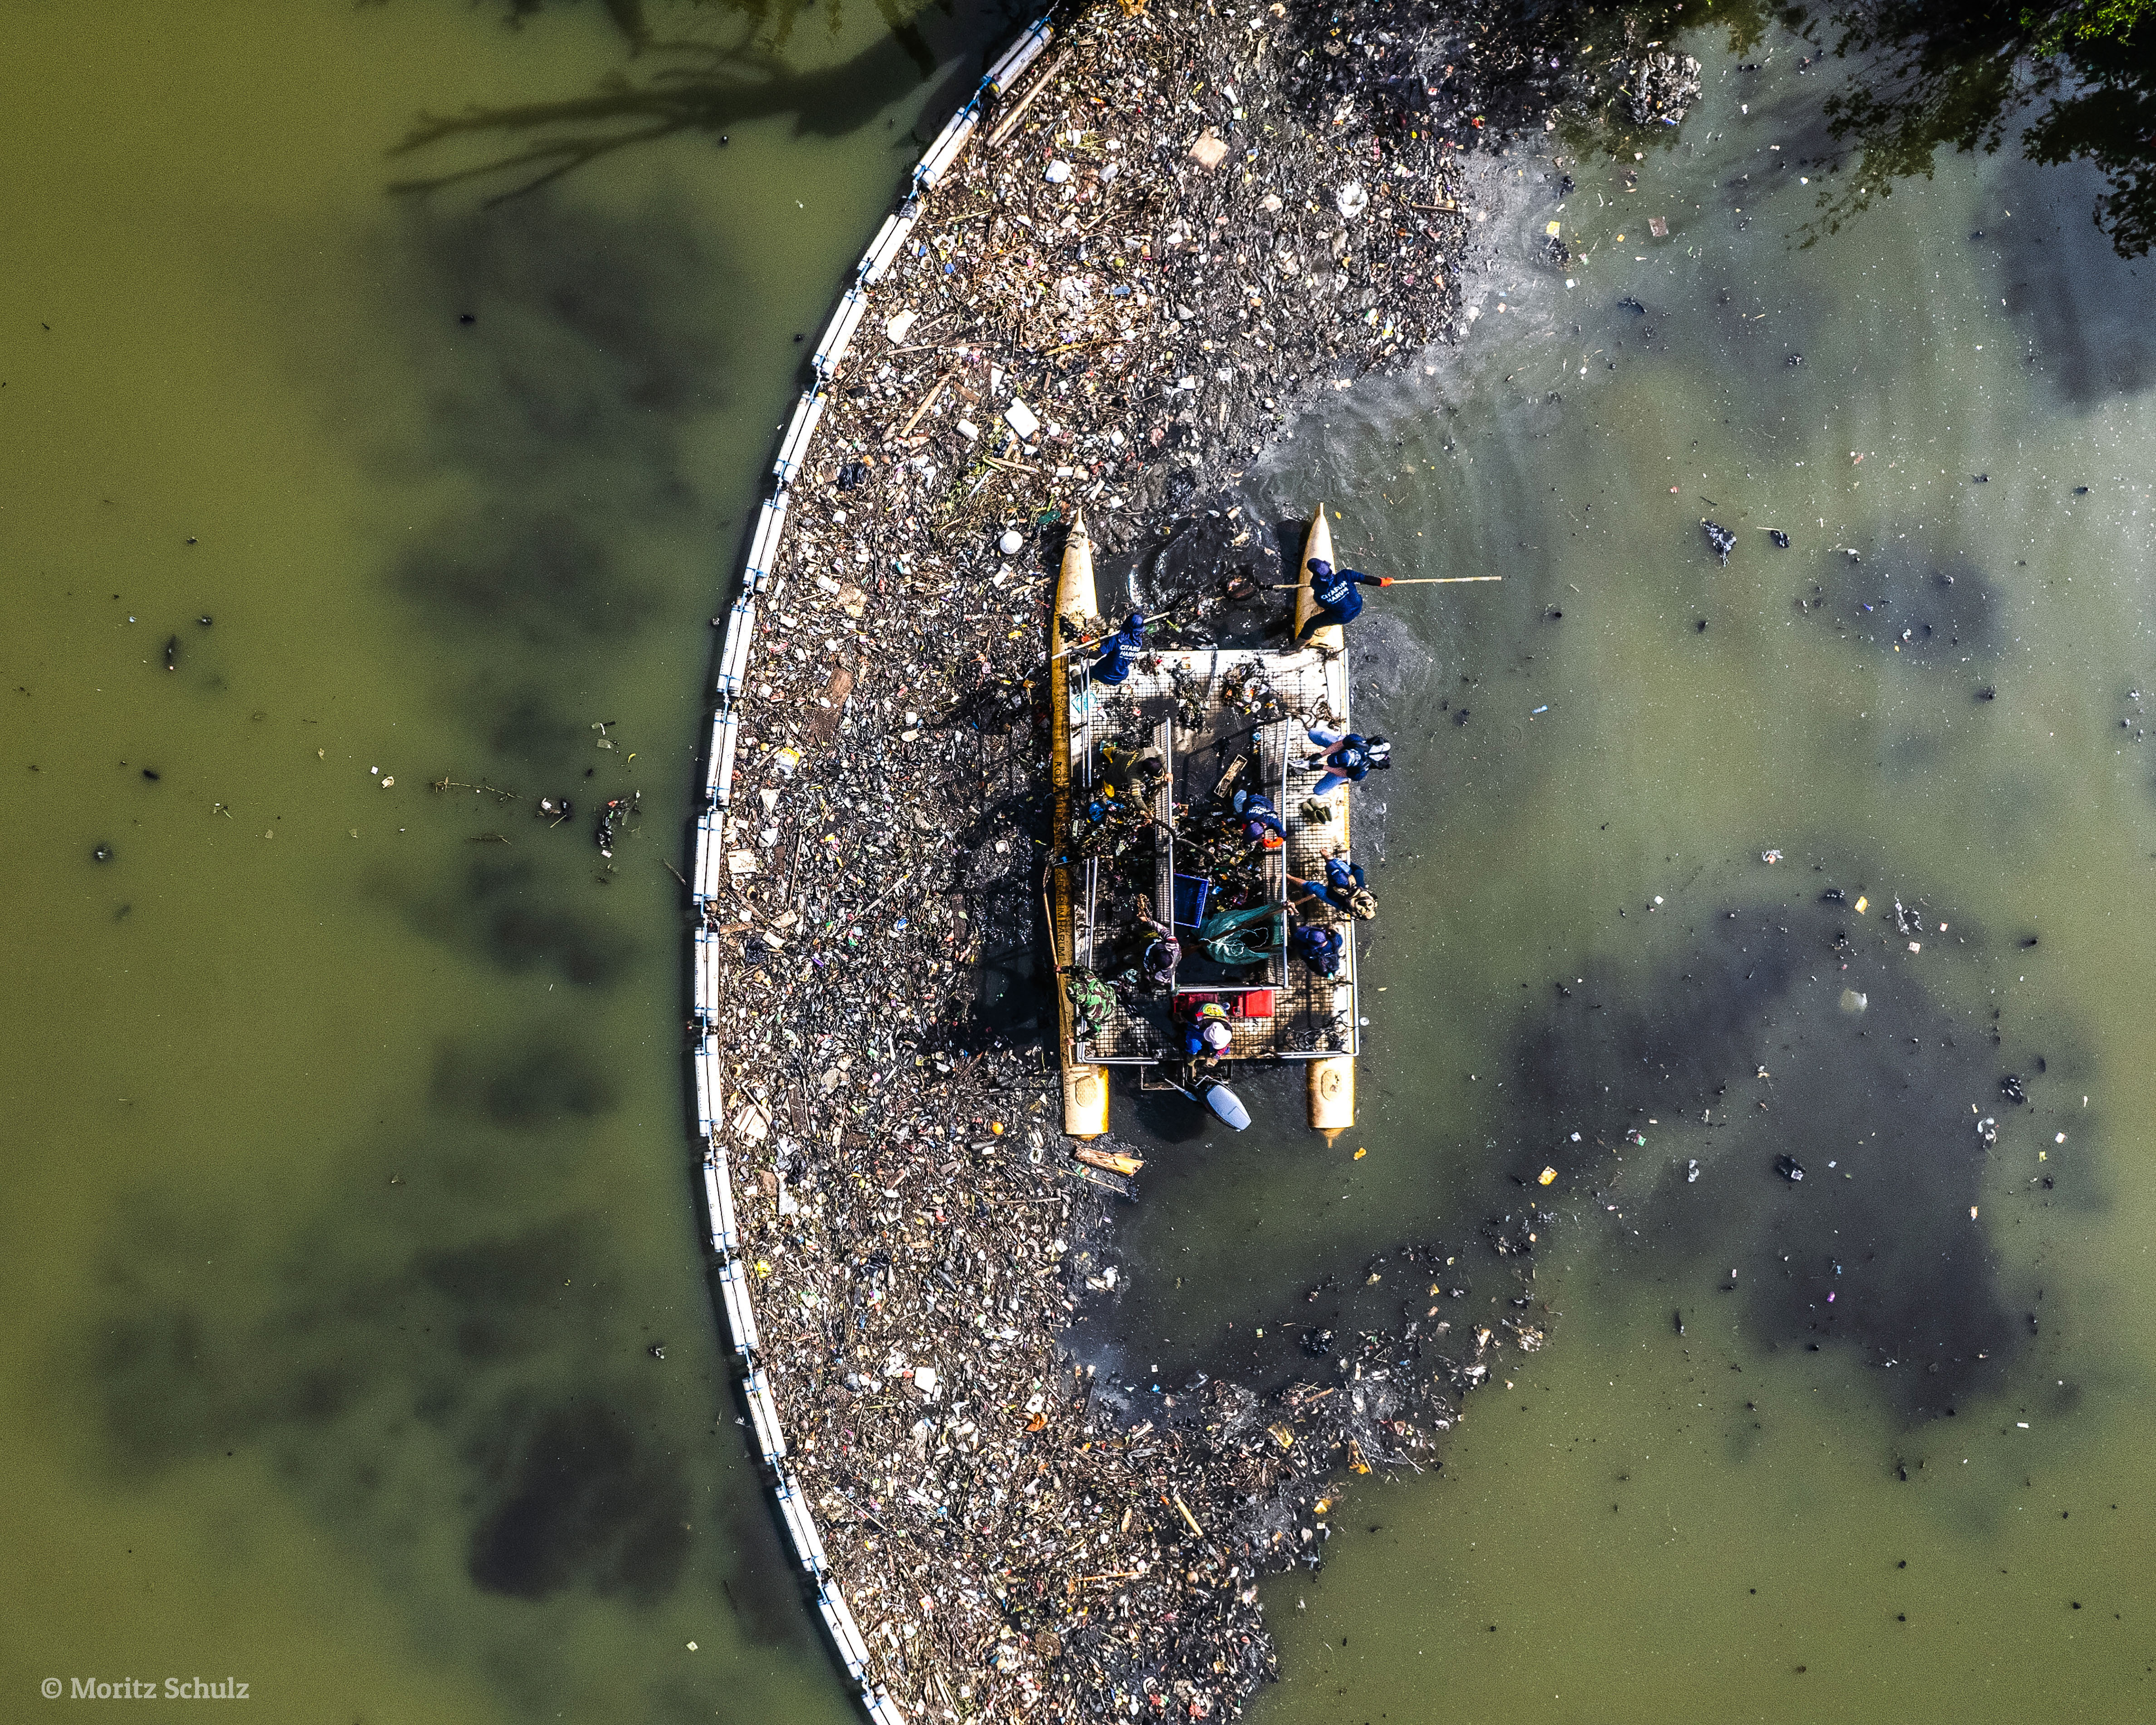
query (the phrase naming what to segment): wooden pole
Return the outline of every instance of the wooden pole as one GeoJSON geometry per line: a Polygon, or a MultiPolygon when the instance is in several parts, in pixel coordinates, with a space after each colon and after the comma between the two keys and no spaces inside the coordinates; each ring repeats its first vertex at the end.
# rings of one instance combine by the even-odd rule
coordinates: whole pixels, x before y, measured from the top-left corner
{"type": "MultiPolygon", "coordinates": [[[[1498,576],[1469,578],[1394,578],[1386,581],[1385,585],[1433,584],[1460,584],[1502,581],[1504,578],[1498,576]]],[[[1282,591],[1296,591],[1302,583],[1270,583],[1270,590],[1282,591]]]]}
{"type": "MultiPolygon", "coordinates": [[[[1089,652],[1120,632],[1120,626],[1096,636],[1082,639],[1052,655],[1050,659],[1062,659],[1089,652]]],[[[1177,601],[1158,611],[1147,613],[1148,629],[1156,621],[1173,617],[1188,601],[1177,601]]],[[[1194,649],[1163,647],[1148,649],[1165,652],[1197,650],[1194,649]]]]}

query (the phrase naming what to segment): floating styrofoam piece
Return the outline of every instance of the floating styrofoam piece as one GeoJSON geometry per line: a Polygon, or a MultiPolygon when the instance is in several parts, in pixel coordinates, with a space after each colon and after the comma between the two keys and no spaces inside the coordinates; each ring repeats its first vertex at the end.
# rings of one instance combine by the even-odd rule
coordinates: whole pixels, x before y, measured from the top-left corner
{"type": "Polygon", "coordinates": [[[819,1609],[850,1675],[858,1681],[866,1682],[868,1649],[842,1592],[833,1580],[825,1579],[816,1592],[819,1609]]]}
{"type": "Polygon", "coordinates": [[[896,212],[886,218],[861,263],[860,275],[863,285],[872,285],[880,279],[899,253],[918,218],[918,205],[910,198],[896,212]]]}
{"type": "Polygon", "coordinates": [[[827,379],[839,365],[867,307],[867,295],[857,285],[844,295],[819,343],[814,361],[815,369],[827,379]]]}
{"type": "Polygon", "coordinates": [[[775,1496],[802,1568],[819,1579],[829,1570],[829,1563],[810,1506],[798,1481],[788,1471],[783,1475],[775,1496]]]}
{"type": "Polygon", "coordinates": [[[788,1453],[775,1399],[762,1370],[752,1370],[744,1381],[744,1390],[761,1456],[768,1465],[778,1467],[788,1453]]]}
{"type": "Polygon", "coordinates": [[[926,154],[915,172],[916,182],[925,188],[933,187],[955,160],[976,126],[979,118],[976,105],[971,102],[955,114],[926,154]]]}
{"type": "MultiPolygon", "coordinates": [[[[738,694],[745,683],[754,629],[756,605],[753,595],[744,595],[732,605],[721,651],[716,688],[721,696],[738,694]]],[[[726,788],[724,775],[720,775],[715,787],[721,801],[726,788]]]]}
{"type": "Polygon", "coordinates": [[[747,558],[747,578],[752,592],[762,592],[774,569],[781,544],[788,503],[788,492],[783,488],[762,503],[747,558]]]}
{"type": "Polygon", "coordinates": [[[737,1353],[746,1357],[753,1356],[760,1350],[760,1336],[748,1289],[748,1267],[740,1260],[732,1260],[720,1266],[717,1277],[729,1327],[737,1353]]]}
{"type": "Polygon", "coordinates": [[[722,1257],[730,1257],[739,1250],[740,1237],[732,1199],[730,1178],[722,1153],[714,1151],[706,1159],[704,1165],[707,1214],[714,1251],[722,1257]]]}
{"type": "Polygon", "coordinates": [[[1025,69],[1045,49],[1054,33],[1048,18],[1036,20],[986,75],[982,87],[999,95],[1009,90],[1025,69]]]}
{"type": "Polygon", "coordinates": [[[790,485],[803,463],[829,398],[820,387],[803,393],[781,444],[773,472],[782,486],[790,485]]]}

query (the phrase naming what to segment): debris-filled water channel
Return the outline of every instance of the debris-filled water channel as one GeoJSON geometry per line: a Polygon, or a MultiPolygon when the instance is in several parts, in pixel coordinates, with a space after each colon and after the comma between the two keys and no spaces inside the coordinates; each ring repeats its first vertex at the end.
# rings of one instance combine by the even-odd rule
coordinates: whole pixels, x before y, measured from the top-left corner
{"type": "MultiPolygon", "coordinates": [[[[819,1476],[826,1540],[890,1543],[880,1608],[930,1717],[1070,1693],[1081,1661],[1111,1675],[1067,1716],[1205,1712],[1242,1698],[1252,1717],[2128,1717],[2144,1708],[2155,1614],[2143,1404],[2155,1378],[2141,1017],[2155,769],[2156,288],[2088,212],[2087,169],[1942,155],[1928,177],[1850,193],[1865,163],[1827,131],[1822,100],[1840,74],[1775,31],[1678,44],[1527,33],[1426,67],[1363,7],[1310,17],[1096,11],[1058,73],[1104,80],[1117,118],[1042,136],[1042,177],[1128,216],[1118,277],[1067,259],[1035,328],[994,325],[983,234],[1065,206],[955,180],[933,264],[962,285],[867,341],[880,369],[833,418],[871,459],[817,475],[822,508],[942,499],[947,567],[911,564],[872,586],[847,512],[811,520],[791,621],[763,649],[774,708],[741,795],[783,835],[741,885],[732,1025],[744,1060],[769,1061],[756,1142],[835,1119],[829,1147],[742,1163],[755,1240],[791,1245],[839,1219],[880,1237],[850,1269],[892,1322],[963,1322],[895,1381],[814,1352],[826,1296],[774,1250],[766,1334],[829,1453],[901,1396],[921,1450],[819,1476]],[[1173,1094],[1117,1094],[1114,1132],[1145,1161],[1134,1202],[1061,1173],[1033,933],[1038,839],[1025,692],[1061,527],[1062,480],[1091,490],[1106,591],[1216,595],[1227,574],[1270,577],[1321,499],[1347,561],[1391,575],[1503,580],[1374,593],[1352,640],[1358,721],[1393,739],[1394,765],[1356,792],[1363,963],[1359,1124],[1330,1146],[1302,1127],[1294,1072],[1240,1075],[1256,1129],[1231,1138],[1173,1094]],[[966,1420],[967,1378],[1030,1358],[1041,1316],[1069,1312],[1075,1419],[1054,1387],[966,1420]],[[1081,434],[978,462],[1014,367],[1081,434]],[[1436,1383],[1409,1442],[1334,1416],[1384,1373],[1436,1383]],[[1530,116],[1626,51],[1616,125],[1530,116]],[[1110,80],[1165,65],[1194,84],[1187,126],[1155,125],[1110,80]],[[1293,101],[1344,161],[1265,159],[1265,103],[1293,101]],[[1149,1534],[1154,1574],[1082,1572],[1073,1530],[1149,1534]],[[1269,69],[1222,90],[1174,58],[1232,30],[1269,69]],[[910,1523],[951,1517],[1019,1543],[937,1564],[910,1523]],[[1216,1517],[1245,1506],[1289,1553],[1231,1562],[1216,1517]],[[1194,1407],[1247,1427],[1247,1455],[1209,1477],[1194,1407]],[[917,460],[886,480],[869,439],[904,416],[917,460]],[[1157,1705],[1135,1649],[1174,1648],[1157,1705]]],[[[0,1683],[23,1697],[48,1678],[234,1677],[280,1717],[844,1719],[852,1703],[774,1537],[716,1332],[683,1145],[680,835],[690,817],[707,682],[772,432],[835,287],[938,123],[1017,13],[927,13],[891,33],[875,16],[749,33],[696,8],[268,9],[225,33],[77,23],[18,44],[7,135],[26,188],[0,352],[13,468],[9,1487],[16,1588],[0,1683]],[[701,29],[709,83],[652,75],[670,28],[701,29]]]]}

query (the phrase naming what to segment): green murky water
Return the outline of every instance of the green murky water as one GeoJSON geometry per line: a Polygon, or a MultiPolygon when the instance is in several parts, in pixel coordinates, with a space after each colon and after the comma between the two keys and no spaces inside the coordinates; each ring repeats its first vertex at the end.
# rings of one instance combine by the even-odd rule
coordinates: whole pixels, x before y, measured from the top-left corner
{"type": "MultiPolygon", "coordinates": [[[[1789,54],[1753,75],[1716,55],[1684,141],[1624,157],[1511,164],[1466,281],[1481,315],[1461,372],[1357,390],[1280,452],[1255,494],[1270,516],[1335,499],[1343,552],[1387,573],[1505,575],[1504,586],[1394,590],[1364,629],[1362,721],[1395,737],[1397,770],[1363,794],[1386,808],[1359,1127],[1337,1144],[1188,1142],[1135,1220],[1127,1376],[1142,1387],[1248,1353],[1250,1328],[1412,1317],[1435,1348],[1466,1359],[1473,1325],[1559,1315],[1543,1351],[1500,1349],[1437,1477],[1358,1485],[1338,1510],[1327,1568],[1268,1588],[1289,1681],[1264,1704],[1269,1721],[2145,1717],[2156,1655],[2146,1404],[2156,1369],[2146,1158],[2153,1093],[2141,994],[2156,944],[2143,912],[2156,848],[2156,764],[2141,738],[2153,684],[2156,271],[2120,263],[2088,223],[2092,177],[1958,159],[1807,249],[1828,142],[1789,54]],[[1517,1313],[1476,1225],[1544,1204],[1534,1309],[1517,1313]],[[1555,220],[1577,256],[1557,273],[1530,263],[1555,220]],[[1387,1253],[1424,1240],[1459,1260],[1433,1275],[1387,1253]],[[1707,547],[1702,516],[1738,536],[1726,568],[1707,547]],[[1914,942],[1891,921],[1895,896],[1925,906],[1914,942]]],[[[1282,1118],[1299,1114],[1299,1086],[1258,1086],[1282,1118]]]]}
{"type": "MultiPolygon", "coordinates": [[[[766,26],[713,119],[490,210],[507,172],[422,199],[388,195],[391,180],[486,164],[571,130],[505,129],[392,157],[418,116],[569,100],[649,71],[597,5],[550,10],[512,29],[500,7],[393,0],[383,4],[14,8],[0,115],[13,189],[0,277],[0,552],[8,570],[8,1138],[13,1190],[4,1216],[6,1571],[0,1714],[28,1717],[44,1678],[239,1677],[276,1719],[845,1718],[851,1707],[784,1568],[739,1438],[712,1329],[683,1135],[678,862],[711,630],[801,350],[918,149],[913,123],[1002,27],[976,10],[927,18],[906,45],[869,8],[766,26]],[[642,818],[606,865],[591,837],[598,803],[640,793],[642,818]],[[534,816],[540,794],[579,804],[559,830],[534,816]]],[[[653,10],[668,31],[737,45],[748,33],[723,10],[653,10]]]]}
{"type": "MultiPolygon", "coordinates": [[[[714,609],[797,356],[911,156],[906,130],[993,22],[927,17],[910,46],[869,17],[796,22],[775,74],[731,111],[489,211],[503,173],[417,202],[384,190],[576,132],[485,131],[391,159],[417,116],[569,99],[645,66],[596,6],[504,28],[495,13],[398,0],[382,6],[21,13],[0,119],[16,185],[0,278],[0,544],[6,559],[12,1174],[4,1228],[8,1712],[47,1677],[239,1676],[280,1718],[844,1718],[850,1707],[784,1572],[726,1403],[682,1160],[676,858],[714,609]],[[595,804],[640,793],[643,815],[607,867],[589,839],[595,804]],[[540,794],[579,803],[558,830],[534,817],[540,794]]],[[[1541,1353],[1503,1352],[1437,1477],[1358,1486],[1338,1514],[1327,1569],[1270,1587],[1290,1680],[1260,1703],[1272,1720],[2137,1717],[2148,1711],[2151,1319],[2141,983],[2156,786],[2134,691],[2156,697],[2149,623],[2156,290],[2089,231],[2082,177],[1957,161],[1807,250],[1820,137],[1810,84],[1710,59],[1707,100],[1675,145],[1580,167],[1567,195],[1522,162],[1466,278],[1481,316],[1458,371],[1351,391],[1255,476],[1273,514],[1338,498],[1350,555],[1394,573],[1502,572],[1504,586],[1387,593],[1366,626],[1363,709],[1401,743],[1385,810],[1361,1129],[1328,1153],[1300,1133],[1158,1157],[1128,1236],[1139,1275],[1116,1324],[1167,1382],[1329,1274],[1363,1291],[1316,1309],[1468,1326],[1493,1316],[1475,1225],[1548,1189],[1537,1296],[1560,1314],[1541,1353]],[[1413,1240],[1458,1244],[1438,1296],[1370,1258],[1413,1240]],[[1529,261],[1552,219],[1582,258],[1566,279],[1529,261]],[[1897,893],[1925,910],[1920,952],[1878,916],[1897,893]],[[1739,535],[1727,569],[1705,550],[1702,514],[1739,535]]]]}

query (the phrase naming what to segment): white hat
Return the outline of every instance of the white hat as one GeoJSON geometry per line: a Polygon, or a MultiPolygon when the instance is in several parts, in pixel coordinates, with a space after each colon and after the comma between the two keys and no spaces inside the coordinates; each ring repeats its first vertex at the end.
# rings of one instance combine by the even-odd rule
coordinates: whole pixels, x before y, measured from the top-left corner
{"type": "Polygon", "coordinates": [[[1209,1019],[1201,1029],[1201,1038],[1208,1047],[1216,1051],[1222,1050],[1228,1047],[1232,1040],[1232,1033],[1229,1024],[1219,1019],[1209,1019]]]}

